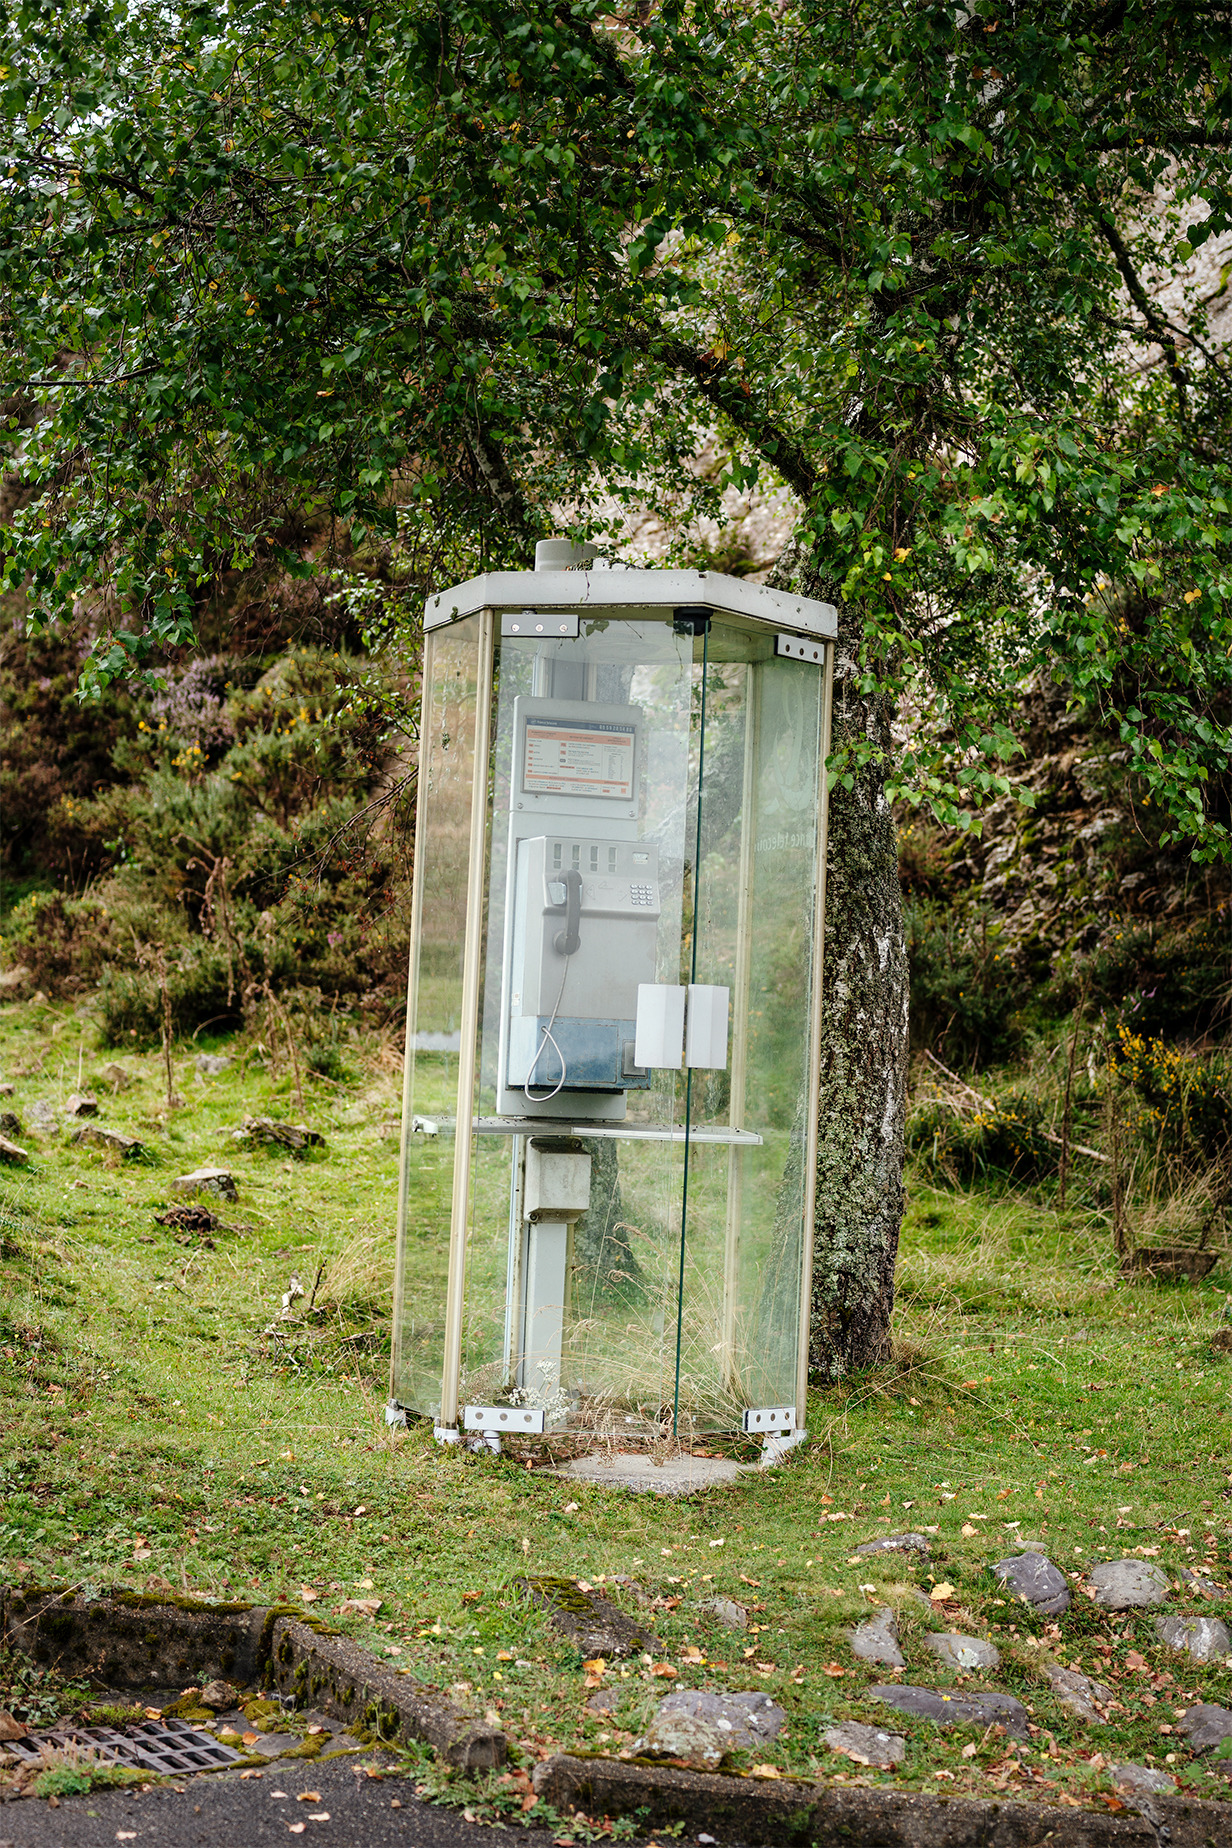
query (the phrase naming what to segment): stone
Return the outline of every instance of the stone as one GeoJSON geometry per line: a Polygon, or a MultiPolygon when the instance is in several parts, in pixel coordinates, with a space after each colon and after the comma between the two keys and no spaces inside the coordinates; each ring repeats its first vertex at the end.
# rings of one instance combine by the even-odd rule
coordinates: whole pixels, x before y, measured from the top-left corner
{"type": "Polygon", "coordinates": [[[1045,1615],[1058,1615],[1068,1608],[1071,1600],[1068,1584],[1063,1574],[1046,1556],[1033,1552],[1026,1552],[995,1563],[992,1569],[998,1580],[1021,1599],[1045,1615]]]}
{"type": "Polygon", "coordinates": [[[129,1073],[117,1063],[113,1062],[102,1068],[101,1077],[113,1086],[113,1090],[120,1091],[129,1088],[133,1081],[129,1073]]]}
{"type": "Polygon", "coordinates": [[[89,1094],[71,1093],[64,1106],[64,1111],[67,1116],[78,1118],[95,1117],[98,1113],[99,1106],[96,1098],[89,1094]]]}
{"type": "Polygon", "coordinates": [[[59,1134],[60,1126],[58,1118],[52,1106],[44,1100],[38,1100],[31,1104],[29,1112],[31,1128],[34,1134],[41,1136],[54,1136],[59,1134]]]}
{"type": "Polygon", "coordinates": [[[700,1602],[698,1608],[700,1612],[713,1618],[725,1627],[732,1630],[746,1630],[748,1622],[748,1611],[746,1606],[734,1600],[721,1597],[714,1597],[700,1602]]]}
{"type": "Polygon", "coordinates": [[[711,1722],[691,1714],[666,1712],[660,1707],[645,1734],[634,1741],[630,1751],[634,1757],[680,1760],[698,1769],[714,1771],[718,1769],[723,1759],[732,1749],[731,1738],[711,1722]]]}
{"type": "Polygon", "coordinates": [[[889,1768],[905,1758],[906,1742],[902,1736],[855,1722],[844,1722],[828,1729],[823,1736],[825,1745],[831,1750],[844,1755],[862,1765],[879,1768],[889,1768]]]}
{"type": "Polygon", "coordinates": [[[928,1557],[931,1551],[930,1540],[923,1534],[911,1532],[905,1534],[880,1537],[855,1547],[855,1555],[863,1556],[892,1551],[913,1553],[921,1557],[928,1557]]]}
{"type": "Polygon", "coordinates": [[[1177,1789],[1176,1780],[1164,1772],[1134,1763],[1109,1765],[1108,1774],[1117,1790],[1131,1794],[1158,1794],[1177,1789]]]}
{"type": "Polygon", "coordinates": [[[5,1081],[0,1083],[0,1096],[9,1097],[13,1096],[15,1092],[15,1087],[13,1083],[5,1081]]]}
{"type": "Polygon", "coordinates": [[[1191,1748],[1197,1753],[1204,1753],[1232,1736],[1232,1711],[1211,1703],[1200,1703],[1189,1708],[1176,1726],[1175,1731],[1188,1739],[1191,1748]]]}
{"type": "Polygon", "coordinates": [[[246,1142],[258,1142],[270,1146],[283,1148],[299,1157],[305,1156],[312,1147],[323,1146],[325,1138],[320,1134],[304,1125],[245,1115],[241,1127],[232,1132],[235,1140],[246,1142]]]}
{"type": "Polygon", "coordinates": [[[787,1718],[786,1711],[763,1692],[756,1691],[716,1694],[700,1690],[682,1689],[670,1694],[660,1705],[657,1713],[689,1716],[712,1725],[731,1748],[749,1749],[765,1743],[777,1735],[787,1718]]]}
{"type": "Polygon", "coordinates": [[[204,1079],[214,1078],[231,1067],[233,1061],[229,1056],[200,1053],[195,1060],[195,1070],[204,1079]]]}
{"type": "Polygon", "coordinates": [[[126,1136],[116,1131],[105,1129],[91,1123],[70,1132],[70,1143],[97,1147],[108,1152],[115,1152],[127,1159],[139,1159],[145,1155],[145,1146],[137,1139],[126,1136]]]}
{"type": "Polygon", "coordinates": [[[669,1496],[686,1496],[738,1481],[749,1470],[758,1468],[757,1464],[743,1464],[721,1457],[676,1456],[658,1464],[644,1454],[618,1453],[611,1456],[592,1455],[573,1459],[561,1464],[554,1474],[563,1479],[584,1481],[604,1486],[669,1496]]]}
{"type": "Polygon", "coordinates": [[[0,1161],[14,1165],[29,1162],[29,1154],[25,1149],[9,1140],[5,1136],[0,1136],[0,1161]]]}
{"type": "Polygon", "coordinates": [[[961,1671],[968,1672],[975,1669],[994,1670],[1000,1665],[999,1651],[991,1642],[957,1633],[929,1633],[923,1637],[924,1647],[946,1664],[961,1671]]]}
{"type": "Polygon", "coordinates": [[[0,1115],[0,1133],[8,1137],[20,1136],[23,1132],[23,1126],[17,1115],[10,1111],[2,1111],[0,1115]]]}
{"type": "Polygon", "coordinates": [[[212,1167],[203,1167],[176,1178],[171,1184],[172,1192],[183,1195],[196,1195],[203,1194],[236,1202],[238,1195],[235,1180],[228,1170],[212,1167]]]}
{"type": "Polygon", "coordinates": [[[212,1709],[216,1713],[221,1713],[235,1706],[239,1691],[222,1680],[215,1680],[206,1684],[201,1690],[200,1699],[201,1706],[212,1709]]]}
{"type": "Polygon", "coordinates": [[[1196,1595],[1208,1599],[1216,1599],[1223,1595],[1223,1587],[1208,1573],[1201,1570],[1180,1566],[1177,1570],[1177,1575],[1187,1589],[1196,1595]]]}
{"type": "Polygon", "coordinates": [[[27,1736],[28,1729],[26,1725],[18,1720],[7,1710],[0,1709],[0,1741],[9,1742],[20,1740],[27,1736]]]}
{"type": "Polygon", "coordinates": [[[894,1614],[891,1608],[882,1607],[848,1634],[851,1649],[859,1659],[895,1667],[906,1667],[905,1659],[901,1652],[894,1614]]]}
{"type": "Polygon", "coordinates": [[[663,1646],[647,1625],[639,1623],[597,1592],[583,1592],[576,1581],[565,1577],[537,1577],[514,1580],[515,1586],[545,1614],[553,1627],[572,1641],[585,1658],[619,1658],[647,1652],[662,1654],[663,1646]]]}
{"type": "Polygon", "coordinates": [[[1027,1709],[1012,1696],[996,1693],[957,1693],[897,1684],[884,1684],[871,1686],[868,1692],[871,1698],[883,1701],[901,1712],[933,1720],[941,1729],[956,1725],[986,1726],[997,1723],[1013,1736],[1025,1740],[1029,1738],[1027,1709]]]}
{"type": "Polygon", "coordinates": [[[1103,1608],[1119,1611],[1162,1604],[1169,1595],[1169,1581],[1163,1570],[1151,1561],[1134,1559],[1123,1559],[1101,1563],[1091,1570],[1090,1577],[1095,1603],[1103,1608]]]}
{"type": "Polygon", "coordinates": [[[250,1748],[252,1752],[268,1758],[276,1758],[287,1752],[296,1751],[303,1745],[300,1735],[292,1733],[274,1733],[260,1736],[250,1748]]]}
{"type": "Polygon", "coordinates": [[[1055,1663],[1045,1661],[1043,1668],[1054,1696],[1059,1703],[1088,1724],[1103,1724],[1107,1722],[1107,1711],[1115,1698],[1112,1690],[1075,1670],[1067,1669],[1055,1663]]]}
{"type": "Polygon", "coordinates": [[[611,1714],[619,1703],[621,1696],[621,1691],[618,1687],[600,1688],[590,1696],[585,1703],[586,1710],[596,1713],[611,1714]]]}
{"type": "Polygon", "coordinates": [[[1155,1623],[1156,1633],[1164,1644],[1174,1651],[1187,1653],[1198,1663],[1225,1659],[1232,1651],[1232,1637],[1223,1621],[1218,1618],[1174,1616],[1156,1618],[1155,1623]]]}

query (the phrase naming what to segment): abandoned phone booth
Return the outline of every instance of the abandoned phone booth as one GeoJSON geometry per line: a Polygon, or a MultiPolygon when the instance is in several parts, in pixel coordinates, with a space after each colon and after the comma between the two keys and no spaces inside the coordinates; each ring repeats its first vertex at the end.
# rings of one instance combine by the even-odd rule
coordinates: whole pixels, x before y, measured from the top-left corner
{"type": "Polygon", "coordinates": [[[489,574],[434,596],[426,606],[391,1394],[393,1406],[431,1418],[441,1442],[561,1429],[623,1440],[747,1430],[781,1445],[804,1430],[817,1122],[829,719],[836,624],[833,606],[710,572],[605,568],[590,547],[544,541],[533,572],[489,574]],[[426,1221],[415,1124],[438,1126],[436,1186],[448,1204],[449,1246],[426,1221]]]}

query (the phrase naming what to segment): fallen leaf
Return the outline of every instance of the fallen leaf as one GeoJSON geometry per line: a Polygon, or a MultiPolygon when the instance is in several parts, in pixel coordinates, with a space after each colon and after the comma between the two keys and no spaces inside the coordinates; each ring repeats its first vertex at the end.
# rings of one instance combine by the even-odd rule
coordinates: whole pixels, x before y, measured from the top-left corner
{"type": "Polygon", "coordinates": [[[26,1737],[28,1729],[25,1724],[19,1721],[8,1711],[0,1710],[0,1741],[12,1741],[22,1739],[26,1737]]]}
{"type": "Polygon", "coordinates": [[[1148,1664],[1141,1654],[1131,1649],[1125,1656],[1126,1667],[1136,1671],[1147,1670],[1148,1664]]]}
{"type": "Polygon", "coordinates": [[[289,1832],[298,1834],[305,1832],[306,1826],[305,1822],[301,1821],[299,1822],[287,1825],[289,1832]]]}
{"type": "Polygon", "coordinates": [[[257,1732],[246,1732],[241,1736],[243,1744],[250,1746],[254,1745],[260,1736],[257,1732]]]}
{"type": "Polygon", "coordinates": [[[665,1662],[651,1664],[650,1673],[653,1677],[673,1679],[678,1677],[678,1670],[673,1666],[665,1662]]]}
{"type": "Polygon", "coordinates": [[[331,1818],[329,1812],[321,1811],[310,1812],[308,1819],[317,1822],[328,1822],[331,1818]]]}
{"type": "Polygon", "coordinates": [[[830,1663],[824,1667],[823,1673],[832,1678],[840,1678],[846,1675],[846,1668],[835,1663],[830,1663]]]}
{"type": "Polygon", "coordinates": [[[136,1839],[136,1831],[117,1830],[115,1838],[118,1841],[126,1841],[136,1839]]]}
{"type": "Polygon", "coordinates": [[[372,1598],[350,1598],[343,1601],[339,1607],[339,1614],[343,1615],[353,1612],[373,1618],[382,1607],[383,1600],[378,1597],[372,1598]]]}
{"type": "Polygon", "coordinates": [[[1006,1489],[999,1492],[998,1491],[997,1500],[1004,1500],[1010,1498],[1013,1491],[1010,1489],[1006,1489]]]}
{"type": "Polygon", "coordinates": [[[463,1602],[469,1602],[478,1601],[482,1594],[478,1590],[464,1592],[461,1594],[463,1602]]]}
{"type": "Polygon", "coordinates": [[[305,1791],[298,1793],[296,1801],[304,1802],[319,1803],[322,1799],[319,1791],[305,1791]]]}
{"type": "Polygon", "coordinates": [[[935,1779],[950,1781],[955,1781],[955,1774],[947,1770],[937,1770],[932,1774],[935,1779]]]}
{"type": "Polygon", "coordinates": [[[954,1599],[956,1594],[953,1586],[946,1581],[942,1582],[932,1587],[929,1594],[932,1601],[937,1602],[942,1602],[954,1599]]]}
{"type": "Polygon", "coordinates": [[[751,1767],[750,1776],[767,1779],[779,1779],[782,1774],[778,1767],[770,1764],[755,1764],[751,1767]]]}
{"type": "Polygon", "coordinates": [[[263,1776],[263,1770],[255,1768],[250,1768],[242,1771],[240,1775],[242,1781],[246,1781],[250,1779],[261,1779],[263,1776]]]}
{"type": "Polygon", "coordinates": [[[302,1586],[299,1591],[299,1595],[302,1601],[306,1603],[310,1603],[319,1600],[320,1594],[315,1589],[306,1586],[302,1586]]]}
{"type": "Polygon", "coordinates": [[[965,1759],[970,1759],[974,1757],[978,1750],[978,1743],[973,1741],[963,1746],[961,1756],[965,1759]]]}
{"type": "Polygon", "coordinates": [[[971,1522],[965,1522],[961,1529],[962,1536],[968,1538],[977,1537],[979,1531],[971,1522]]]}
{"type": "Polygon", "coordinates": [[[691,1663],[699,1663],[703,1661],[702,1651],[696,1645],[689,1645],[681,1651],[681,1660],[691,1663]]]}

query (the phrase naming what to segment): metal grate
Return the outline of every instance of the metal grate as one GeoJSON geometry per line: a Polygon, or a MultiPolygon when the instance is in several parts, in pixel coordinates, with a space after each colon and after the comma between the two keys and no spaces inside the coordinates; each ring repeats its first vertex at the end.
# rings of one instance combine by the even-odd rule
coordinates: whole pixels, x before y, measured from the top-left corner
{"type": "Polygon", "coordinates": [[[61,1749],[70,1745],[96,1753],[126,1767],[137,1770],[180,1775],[213,1770],[241,1761],[242,1754],[178,1718],[167,1718],[160,1721],[139,1722],[120,1730],[104,1726],[86,1727],[60,1726],[6,1743],[6,1750],[26,1762],[36,1761],[45,1748],[61,1749]]]}

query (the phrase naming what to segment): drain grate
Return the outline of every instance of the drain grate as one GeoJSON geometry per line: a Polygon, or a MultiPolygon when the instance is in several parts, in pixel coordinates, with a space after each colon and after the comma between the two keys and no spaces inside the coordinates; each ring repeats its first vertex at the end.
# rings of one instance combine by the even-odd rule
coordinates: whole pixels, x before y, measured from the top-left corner
{"type": "Polygon", "coordinates": [[[59,1726],[6,1744],[6,1751],[27,1762],[38,1760],[44,1748],[63,1748],[70,1745],[99,1754],[127,1768],[160,1773],[187,1774],[220,1768],[241,1761],[241,1753],[178,1718],[141,1722],[120,1730],[104,1726],[87,1727],[59,1726]]]}

